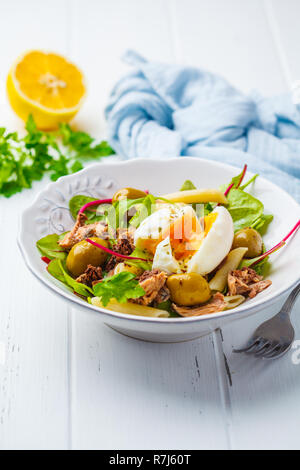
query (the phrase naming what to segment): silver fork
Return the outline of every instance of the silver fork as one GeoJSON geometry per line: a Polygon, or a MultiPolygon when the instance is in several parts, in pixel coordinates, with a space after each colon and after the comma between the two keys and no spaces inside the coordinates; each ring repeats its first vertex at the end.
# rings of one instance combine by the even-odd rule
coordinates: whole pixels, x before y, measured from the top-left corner
{"type": "Polygon", "coordinates": [[[234,349],[233,352],[238,353],[254,354],[255,356],[267,359],[274,359],[283,356],[291,347],[295,336],[295,332],[290,320],[290,316],[293,306],[300,291],[300,283],[291,293],[278,314],[269,320],[261,324],[256,330],[244,349],[234,349]]]}

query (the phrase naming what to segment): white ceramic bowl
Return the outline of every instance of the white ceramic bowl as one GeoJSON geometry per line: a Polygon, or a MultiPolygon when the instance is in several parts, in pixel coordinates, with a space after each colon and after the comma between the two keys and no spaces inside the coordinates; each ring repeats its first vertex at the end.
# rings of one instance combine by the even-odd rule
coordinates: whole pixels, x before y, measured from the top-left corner
{"type": "MultiPolygon", "coordinates": [[[[255,313],[276,301],[280,296],[298,283],[300,279],[299,259],[300,251],[300,234],[294,236],[286,246],[272,256],[272,270],[269,276],[273,283],[271,287],[235,309],[217,314],[191,318],[154,319],[116,313],[90,305],[71,293],[61,284],[49,275],[34,244],[38,239],[50,233],[61,233],[69,229],[74,223],[68,209],[68,201],[74,194],[84,194],[96,197],[109,197],[118,189],[124,187],[146,188],[156,195],[178,190],[186,179],[191,179],[197,187],[214,188],[230,181],[232,177],[239,173],[240,169],[215,162],[194,158],[182,157],[169,160],[158,160],[140,159],[127,162],[111,162],[95,164],[73,175],[61,178],[57,182],[49,184],[37,197],[31,206],[22,213],[18,242],[26,264],[30,270],[46,287],[66,301],[89,314],[94,315],[95,321],[102,321],[119,332],[139,339],[162,342],[178,342],[197,338],[227,323],[255,313]]],[[[251,188],[252,194],[260,198],[265,206],[265,213],[274,214],[274,219],[264,239],[267,247],[271,247],[281,240],[300,218],[300,206],[287,193],[260,176],[251,188]]]]}

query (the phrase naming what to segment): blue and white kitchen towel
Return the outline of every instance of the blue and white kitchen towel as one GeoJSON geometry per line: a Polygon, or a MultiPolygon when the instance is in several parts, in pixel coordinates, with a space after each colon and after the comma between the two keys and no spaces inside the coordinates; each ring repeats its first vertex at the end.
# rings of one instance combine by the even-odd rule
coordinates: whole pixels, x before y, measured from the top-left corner
{"type": "Polygon", "coordinates": [[[123,59],[135,67],[133,71],[118,82],[112,92],[106,111],[108,125],[109,141],[118,154],[126,158],[146,157],[163,158],[178,156],[193,156],[225,162],[240,167],[247,163],[251,171],[261,174],[285,189],[300,202],[300,110],[293,102],[290,94],[271,98],[265,98],[256,93],[247,96],[237,90],[221,77],[198,68],[149,62],[133,51],[127,51],[123,59]]]}

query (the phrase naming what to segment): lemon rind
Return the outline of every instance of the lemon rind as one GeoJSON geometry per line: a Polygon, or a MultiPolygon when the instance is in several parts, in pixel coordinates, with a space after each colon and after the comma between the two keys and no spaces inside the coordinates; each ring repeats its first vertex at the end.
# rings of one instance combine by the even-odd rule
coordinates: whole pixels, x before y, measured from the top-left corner
{"type": "Polygon", "coordinates": [[[21,98],[27,103],[40,110],[47,112],[47,113],[55,116],[59,115],[70,114],[78,111],[81,107],[86,97],[87,92],[86,81],[83,73],[81,69],[75,64],[71,61],[66,59],[65,57],[60,54],[54,53],[55,55],[59,56],[65,60],[69,64],[75,66],[80,73],[82,77],[82,82],[84,89],[84,93],[77,105],[71,108],[63,108],[59,110],[52,108],[47,107],[38,103],[30,98],[25,94],[21,91],[19,82],[15,76],[15,71],[17,66],[26,55],[33,52],[41,52],[45,54],[53,53],[50,51],[33,49],[27,51],[18,57],[13,64],[10,70],[9,74],[18,93],[21,98]]]}

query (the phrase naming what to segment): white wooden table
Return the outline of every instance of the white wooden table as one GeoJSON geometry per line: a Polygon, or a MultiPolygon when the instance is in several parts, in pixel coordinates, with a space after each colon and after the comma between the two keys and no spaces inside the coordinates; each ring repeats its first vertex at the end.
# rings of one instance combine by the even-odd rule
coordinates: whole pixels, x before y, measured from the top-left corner
{"type": "MultiPolygon", "coordinates": [[[[41,287],[25,268],[15,241],[19,214],[45,182],[10,199],[0,199],[1,248],[0,267],[1,278],[0,327],[0,449],[54,449],[127,449],[142,448],[181,449],[300,448],[299,426],[300,412],[300,365],[292,363],[292,352],[277,362],[265,363],[256,359],[232,355],[232,345],[240,346],[258,323],[275,312],[274,308],[241,323],[237,322],[223,331],[223,342],[219,332],[190,343],[167,345],[150,344],[128,339],[95,322],[83,314],[67,307],[65,303],[41,287]]],[[[255,88],[268,95],[289,91],[293,81],[300,78],[299,43],[300,0],[54,0],[47,2],[36,0],[0,0],[0,42],[1,46],[0,89],[0,125],[19,130],[23,127],[7,105],[5,94],[5,78],[12,61],[25,49],[45,48],[66,54],[80,65],[89,80],[89,95],[86,104],[76,119],[76,124],[96,136],[105,137],[104,107],[110,90],[119,76],[128,69],[118,60],[126,47],[134,48],[151,59],[197,65],[222,74],[245,92],[255,88]]],[[[300,305],[298,301],[295,312],[296,337],[300,339],[300,305]]]]}

